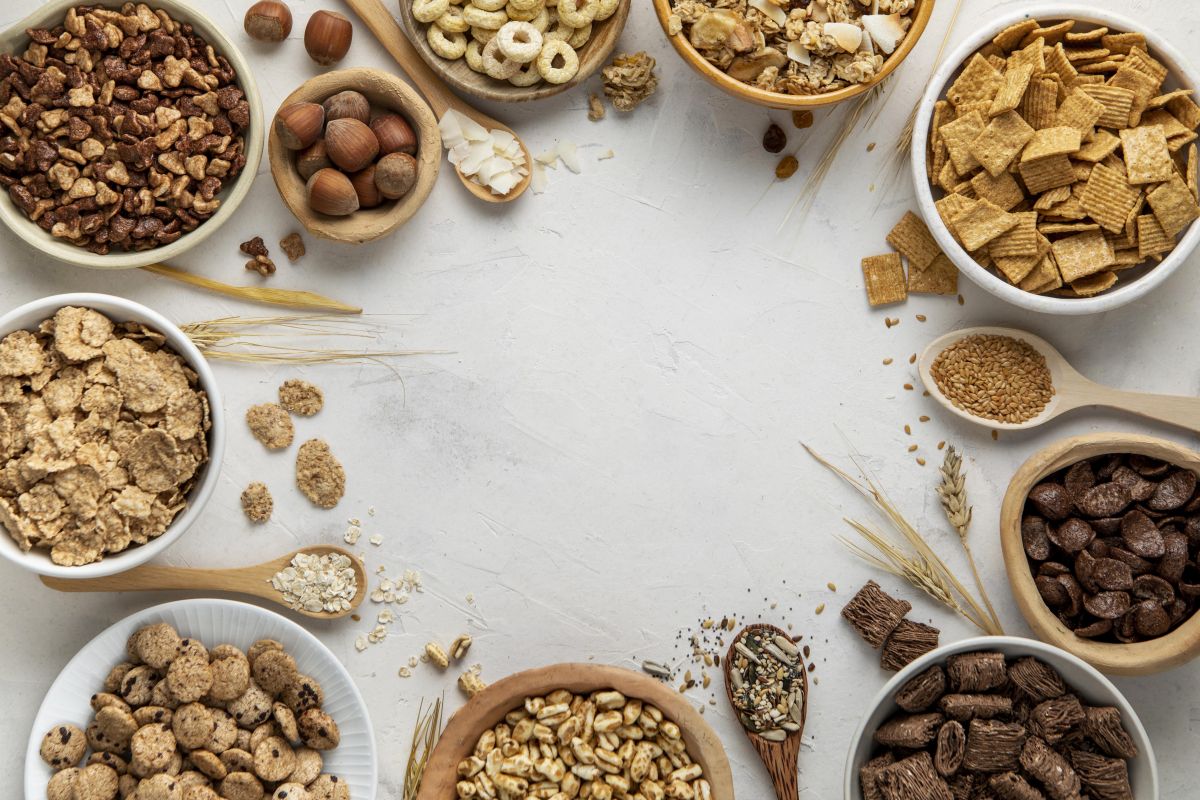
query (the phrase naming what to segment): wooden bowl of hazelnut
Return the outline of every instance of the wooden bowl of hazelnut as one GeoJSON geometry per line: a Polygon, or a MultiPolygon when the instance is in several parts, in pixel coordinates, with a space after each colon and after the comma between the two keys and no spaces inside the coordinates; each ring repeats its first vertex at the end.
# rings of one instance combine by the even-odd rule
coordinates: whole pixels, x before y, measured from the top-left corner
{"type": "Polygon", "coordinates": [[[312,78],[286,98],[275,115],[268,140],[268,155],[273,179],[285,204],[310,233],[322,238],[352,244],[370,241],[391,233],[414,216],[431,191],[440,168],[442,144],[434,114],[422,98],[403,80],[376,69],[357,68],[331,72],[312,78]]]}

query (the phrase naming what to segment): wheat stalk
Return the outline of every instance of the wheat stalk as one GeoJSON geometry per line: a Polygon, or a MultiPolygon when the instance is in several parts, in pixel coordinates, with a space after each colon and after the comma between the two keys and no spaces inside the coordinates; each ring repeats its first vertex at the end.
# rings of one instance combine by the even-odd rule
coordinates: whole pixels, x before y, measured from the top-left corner
{"type": "Polygon", "coordinates": [[[955,531],[963,548],[973,575],[976,588],[986,606],[992,622],[1000,628],[998,616],[991,602],[977,567],[969,542],[969,530],[973,510],[968,501],[965,482],[965,474],[961,471],[962,460],[954,447],[950,446],[947,450],[940,472],[941,482],[936,488],[944,512],[948,522],[955,531]]]}
{"type": "Polygon", "coordinates": [[[403,795],[404,800],[414,800],[418,791],[432,751],[441,733],[442,723],[443,698],[439,697],[425,711],[425,700],[420,704],[405,772],[403,795]]]}
{"type": "MultiPolygon", "coordinates": [[[[886,543],[904,558],[899,564],[892,562],[896,569],[887,570],[903,577],[915,586],[928,593],[930,585],[943,587],[950,602],[931,594],[957,613],[961,614],[983,632],[992,635],[1003,635],[1003,629],[997,621],[991,619],[979,603],[917,530],[899,511],[857,458],[851,457],[863,478],[857,479],[832,464],[802,442],[803,447],[816,461],[842,479],[866,498],[887,520],[900,537],[907,550],[875,533],[874,539],[886,543]],[[931,584],[923,579],[931,574],[936,582],[931,584]]],[[[860,523],[848,521],[861,534],[868,528],[860,523]]],[[[886,558],[891,551],[880,550],[886,558]]]]}
{"type": "Polygon", "coordinates": [[[362,309],[311,292],[258,286],[236,286],[193,274],[181,269],[163,264],[151,264],[140,268],[145,271],[181,282],[199,288],[250,302],[313,311],[323,311],[347,314],[362,314],[362,309]]]}

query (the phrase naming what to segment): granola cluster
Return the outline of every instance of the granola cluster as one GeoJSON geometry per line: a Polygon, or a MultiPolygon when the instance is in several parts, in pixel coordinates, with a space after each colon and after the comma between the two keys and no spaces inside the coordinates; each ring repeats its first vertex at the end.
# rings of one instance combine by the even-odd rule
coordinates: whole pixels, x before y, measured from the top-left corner
{"type": "Polygon", "coordinates": [[[794,95],[820,94],[872,81],[910,29],[915,0],[788,0],[674,0],[669,25],[671,35],[686,35],[690,43],[712,64],[735,79],[768,91],[794,95]]]}

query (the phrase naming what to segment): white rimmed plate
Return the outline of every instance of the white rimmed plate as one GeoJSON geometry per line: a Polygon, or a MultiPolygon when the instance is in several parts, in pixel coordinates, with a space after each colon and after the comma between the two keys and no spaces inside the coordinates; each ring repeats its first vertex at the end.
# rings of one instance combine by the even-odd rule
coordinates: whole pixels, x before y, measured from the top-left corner
{"type": "Polygon", "coordinates": [[[126,640],[137,628],[162,621],[175,626],[183,636],[199,638],[208,648],[226,642],[245,650],[257,639],[270,638],[280,641],[296,661],[301,672],[320,682],[325,694],[324,709],[336,720],[341,733],[340,747],[323,753],[325,772],[335,774],[349,785],[352,800],[375,800],[378,768],[375,742],[365,702],[344,666],[318,639],[297,624],[277,614],[249,604],[219,599],[191,599],[163,604],[142,610],[112,625],[86,644],[69,662],[50,687],[35,718],[27,747],[24,780],[26,800],[43,800],[51,771],[38,755],[42,736],[54,725],[66,721],[85,728],[92,716],[89,702],[91,695],[100,690],[111,667],[124,660],[126,640]]]}

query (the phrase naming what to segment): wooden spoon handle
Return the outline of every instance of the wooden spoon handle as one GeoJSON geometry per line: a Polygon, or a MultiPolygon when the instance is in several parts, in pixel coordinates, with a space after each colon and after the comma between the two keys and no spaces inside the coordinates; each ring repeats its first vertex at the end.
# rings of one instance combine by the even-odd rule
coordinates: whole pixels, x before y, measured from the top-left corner
{"type": "Polygon", "coordinates": [[[108,592],[170,590],[208,590],[227,591],[269,597],[278,595],[258,570],[246,569],[213,570],[203,569],[189,569],[156,565],[145,565],[116,575],[87,579],[66,579],[42,576],[41,580],[47,587],[66,592],[108,592]]]}
{"type": "Polygon", "coordinates": [[[1125,411],[1139,416],[1173,425],[1196,432],[1200,432],[1200,398],[1194,397],[1154,394],[1124,391],[1097,385],[1082,393],[1073,407],[1092,406],[1105,406],[1125,411]]]}
{"type": "Polygon", "coordinates": [[[772,743],[752,736],[751,741],[771,777],[775,793],[779,800],[799,800],[798,771],[798,760],[801,736],[792,736],[779,743],[772,743]]]}

